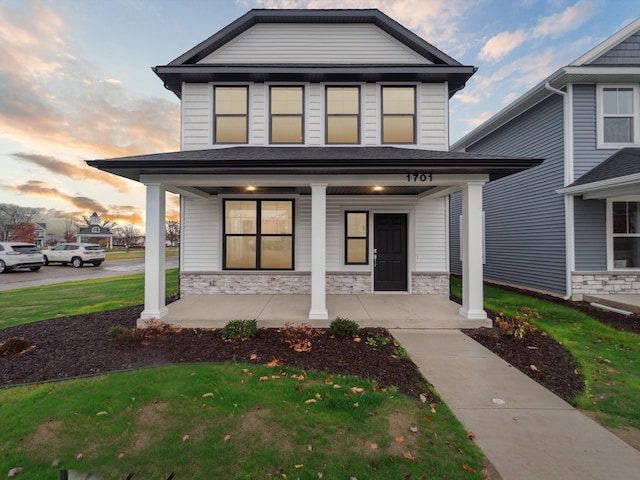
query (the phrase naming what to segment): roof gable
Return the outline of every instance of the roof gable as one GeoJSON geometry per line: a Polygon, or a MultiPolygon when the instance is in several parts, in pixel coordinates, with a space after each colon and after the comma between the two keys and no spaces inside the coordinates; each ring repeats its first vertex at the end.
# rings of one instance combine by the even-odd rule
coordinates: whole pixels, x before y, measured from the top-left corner
{"type": "Polygon", "coordinates": [[[254,9],[169,63],[169,65],[179,65],[196,64],[239,36],[257,24],[348,24],[373,24],[432,63],[448,65],[461,65],[461,64],[398,23],[377,9],[345,10],[316,10],[306,9],[302,10],[294,9],[290,10],[284,9],[272,10],[254,9]]]}
{"type": "Polygon", "coordinates": [[[640,31],[640,17],[614,34],[580,57],[569,64],[571,66],[578,66],[602,64],[636,64],[637,66],[638,61],[633,62],[628,61],[629,53],[622,53],[632,49],[636,49],[635,54],[631,53],[637,60],[640,43],[640,38],[638,34],[640,31]]]}

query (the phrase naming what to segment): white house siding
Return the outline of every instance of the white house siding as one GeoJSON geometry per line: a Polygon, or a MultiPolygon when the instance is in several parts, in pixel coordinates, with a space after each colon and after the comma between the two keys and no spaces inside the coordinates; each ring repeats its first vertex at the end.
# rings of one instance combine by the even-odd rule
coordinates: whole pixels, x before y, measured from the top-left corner
{"type": "MultiPolygon", "coordinates": [[[[444,198],[416,200],[412,197],[356,196],[327,196],[327,247],[326,254],[327,276],[327,293],[372,293],[372,274],[371,265],[356,266],[344,264],[344,211],[349,210],[370,211],[370,249],[373,249],[373,214],[377,212],[404,213],[408,214],[408,258],[412,293],[448,295],[448,272],[446,262],[446,204],[444,198]]],[[[208,200],[183,199],[183,244],[181,282],[181,295],[222,293],[233,294],[284,294],[299,293],[306,294],[310,293],[311,247],[311,198],[307,196],[296,197],[296,271],[257,272],[222,271],[220,259],[221,251],[221,234],[217,225],[221,218],[220,201],[216,199],[208,200]]]]}
{"type": "Polygon", "coordinates": [[[324,110],[323,101],[324,97],[323,90],[323,85],[317,84],[306,84],[306,100],[305,115],[307,119],[306,123],[305,144],[312,146],[319,146],[325,144],[324,133],[324,110]]]}
{"type": "Polygon", "coordinates": [[[212,90],[208,84],[183,84],[182,105],[181,140],[181,150],[187,150],[204,149],[210,147],[212,140],[212,117],[211,112],[212,98],[211,100],[212,90]]]}
{"type": "Polygon", "coordinates": [[[268,95],[268,86],[265,84],[252,84],[249,91],[250,98],[249,113],[249,117],[251,124],[249,130],[249,142],[253,145],[268,145],[268,107],[267,103],[268,95]]]}
{"type": "Polygon", "coordinates": [[[294,63],[309,64],[315,63],[336,64],[426,64],[432,63],[373,25],[359,24],[324,25],[312,24],[257,24],[199,62],[203,64],[272,64],[294,63]]]}
{"type": "Polygon", "coordinates": [[[362,136],[361,143],[366,146],[374,146],[380,144],[380,137],[379,130],[380,116],[379,87],[375,84],[366,84],[363,86],[362,101],[362,108],[361,108],[363,120],[362,119],[361,132],[362,136]]]}
{"type": "Polygon", "coordinates": [[[418,97],[418,107],[420,132],[418,132],[418,141],[421,148],[433,150],[444,151],[448,151],[448,135],[447,120],[448,114],[447,107],[448,101],[444,84],[421,84],[418,97]]]}

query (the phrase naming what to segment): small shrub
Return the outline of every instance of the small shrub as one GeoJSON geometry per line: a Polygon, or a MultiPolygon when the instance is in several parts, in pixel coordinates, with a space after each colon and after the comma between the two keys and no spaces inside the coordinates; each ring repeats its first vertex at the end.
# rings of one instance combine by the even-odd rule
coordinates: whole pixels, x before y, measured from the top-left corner
{"type": "Polygon", "coordinates": [[[307,352],[311,350],[312,343],[311,340],[312,338],[325,333],[323,330],[304,324],[300,325],[294,325],[287,322],[279,331],[284,334],[283,342],[287,343],[291,349],[297,352],[307,352]]]}
{"type": "Polygon", "coordinates": [[[118,325],[111,326],[107,332],[107,336],[111,339],[114,340],[119,338],[127,334],[128,330],[127,328],[123,326],[118,324],[118,325]]]}
{"type": "Polygon", "coordinates": [[[537,328],[531,323],[533,319],[539,319],[540,315],[529,307],[518,307],[513,317],[508,317],[501,313],[496,317],[496,323],[500,329],[506,332],[516,340],[521,341],[526,333],[537,330],[537,328]]]}
{"type": "Polygon", "coordinates": [[[337,317],[330,323],[330,329],[333,335],[337,337],[352,337],[356,336],[360,328],[357,322],[354,321],[347,318],[337,317]]]}
{"type": "Polygon", "coordinates": [[[253,320],[233,320],[228,322],[224,327],[222,331],[222,335],[225,340],[233,342],[236,341],[243,341],[254,338],[257,334],[257,322],[254,318],[253,320]]]}

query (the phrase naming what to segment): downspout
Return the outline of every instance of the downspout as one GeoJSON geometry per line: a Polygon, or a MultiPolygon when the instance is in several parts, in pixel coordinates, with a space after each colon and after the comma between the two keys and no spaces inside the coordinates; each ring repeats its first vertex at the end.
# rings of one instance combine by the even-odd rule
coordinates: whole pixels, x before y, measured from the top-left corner
{"type": "MultiPolygon", "coordinates": [[[[567,85],[567,92],[552,87],[549,82],[545,82],[545,89],[551,92],[563,96],[564,143],[564,187],[570,185],[573,181],[573,137],[572,120],[571,98],[569,94],[571,91],[571,85],[567,85]]],[[[563,297],[566,301],[572,297],[572,273],[575,269],[574,212],[574,196],[564,194],[565,214],[565,255],[566,295],[563,297]]]]}

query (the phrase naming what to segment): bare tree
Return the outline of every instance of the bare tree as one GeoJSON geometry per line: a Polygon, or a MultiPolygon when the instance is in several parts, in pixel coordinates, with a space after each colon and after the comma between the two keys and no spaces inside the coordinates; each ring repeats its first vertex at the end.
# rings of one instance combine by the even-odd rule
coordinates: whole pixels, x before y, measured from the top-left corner
{"type": "Polygon", "coordinates": [[[137,240],[141,235],[141,232],[133,223],[129,223],[124,225],[118,225],[112,229],[112,234],[113,232],[118,240],[118,243],[122,243],[128,246],[135,244],[137,240]]]}
{"type": "MultiPolygon", "coordinates": [[[[100,222],[100,226],[104,228],[110,228],[110,229],[116,226],[116,222],[106,219],[105,220],[101,219],[100,222]]],[[[86,226],[91,226],[91,216],[87,215],[83,215],[82,218],[86,226]]],[[[83,222],[79,222],[80,224],[83,222]]]]}
{"type": "Polygon", "coordinates": [[[14,231],[18,225],[36,222],[41,219],[43,212],[43,208],[31,208],[10,204],[0,204],[0,239],[7,240],[11,240],[12,231],[14,231]]]}
{"type": "Polygon", "coordinates": [[[172,246],[179,244],[180,232],[180,223],[175,220],[166,220],[166,239],[170,244],[172,246]]]}
{"type": "Polygon", "coordinates": [[[63,237],[65,242],[76,242],[77,238],[76,233],[77,235],[78,227],[78,222],[70,218],[64,221],[64,228],[63,237]]]}

